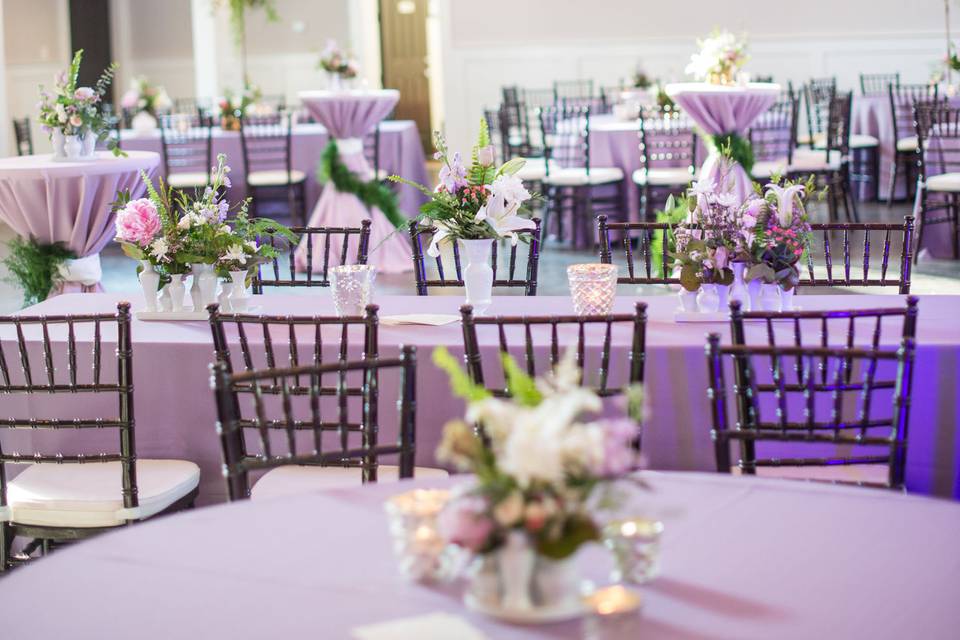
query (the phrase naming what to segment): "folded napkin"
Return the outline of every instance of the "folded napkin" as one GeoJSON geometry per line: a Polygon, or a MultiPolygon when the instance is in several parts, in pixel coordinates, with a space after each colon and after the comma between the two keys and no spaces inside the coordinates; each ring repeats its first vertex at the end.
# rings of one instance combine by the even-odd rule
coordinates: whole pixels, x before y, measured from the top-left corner
{"type": "Polygon", "coordinates": [[[448,640],[452,639],[463,640],[487,640],[487,636],[459,616],[443,613],[434,613],[425,615],[403,618],[354,628],[351,633],[352,637],[358,640],[448,640]]]}
{"type": "Polygon", "coordinates": [[[441,326],[454,323],[460,321],[460,316],[452,314],[404,314],[398,315],[382,316],[379,320],[380,324],[389,326],[394,325],[414,325],[441,326]]]}

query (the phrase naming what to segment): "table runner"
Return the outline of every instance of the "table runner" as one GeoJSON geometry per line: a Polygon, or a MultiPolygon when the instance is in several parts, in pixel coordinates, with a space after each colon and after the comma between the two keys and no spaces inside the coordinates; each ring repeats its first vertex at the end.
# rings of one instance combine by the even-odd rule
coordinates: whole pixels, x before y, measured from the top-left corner
{"type": "MultiPolygon", "coordinates": [[[[207,638],[349,638],[355,627],[437,612],[461,616],[492,640],[577,639],[583,637],[579,621],[542,626],[507,625],[467,611],[460,602],[461,585],[420,585],[402,579],[393,556],[383,504],[389,495],[415,487],[436,486],[421,480],[397,485],[382,484],[258,502],[251,501],[181,513],[66,548],[1,580],[0,601],[4,609],[19,612],[4,619],[4,632],[11,637],[99,639],[130,628],[143,640],[191,636],[207,638]]],[[[644,473],[650,492],[631,491],[621,512],[655,517],[664,521],[660,578],[642,588],[643,609],[633,625],[609,639],[668,638],[808,639],[814,637],[890,639],[953,637],[960,624],[960,611],[955,604],[960,505],[874,490],[702,474],[644,473]]],[[[575,560],[582,576],[600,587],[609,583],[610,556],[599,544],[586,544],[575,560]]]]}
{"type": "MultiPolygon", "coordinates": [[[[133,320],[134,371],[138,453],[143,457],[177,457],[193,460],[201,466],[201,501],[222,500],[225,492],[220,475],[220,451],[214,428],[216,412],[208,377],[213,345],[206,322],[157,323],[133,320]]],[[[646,374],[648,404],[651,416],[643,435],[643,453],[652,469],[713,470],[715,466],[706,389],[705,334],[719,331],[725,344],[730,342],[728,323],[675,323],[672,316],[678,304],[674,296],[618,297],[615,311],[631,312],[636,299],[648,303],[646,374]]],[[[960,328],[960,296],[920,296],[917,346],[908,449],[907,484],[908,491],[960,498],[960,328]]],[[[462,329],[458,323],[440,327],[380,326],[380,356],[394,357],[403,343],[418,346],[418,465],[435,465],[434,453],[445,421],[463,415],[463,402],[450,396],[447,376],[432,365],[429,355],[435,346],[445,346],[459,358],[462,354],[462,329]]],[[[409,313],[458,313],[461,296],[375,296],[382,316],[409,313]]],[[[334,315],[331,295],[326,291],[310,296],[266,295],[254,302],[262,313],[334,315]]],[[[489,313],[511,315],[556,315],[573,313],[569,297],[495,297],[489,313]]],[[[798,295],[796,304],[805,309],[903,307],[903,295],[798,295]]],[[[110,312],[124,296],[109,294],[59,296],[23,312],[44,314],[110,312]]],[[[395,434],[396,388],[388,379],[381,383],[382,434],[386,439],[395,434]]],[[[52,406],[47,396],[29,403],[8,396],[0,398],[1,411],[36,415],[52,406]]],[[[625,330],[613,332],[612,376],[626,366],[631,335],[625,330]]],[[[494,330],[479,334],[484,361],[494,363],[498,343],[494,330]]],[[[884,322],[882,343],[889,347],[899,343],[899,321],[884,322]]],[[[332,358],[340,335],[337,331],[325,335],[325,346],[332,358]]],[[[597,359],[603,331],[592,339],[587,356],[597,359]]],[[[765,340],[762,328],[753,324],[747,333],[752,341],[765,340]]],[[[358,333],[353,335],[351,356],[359,354],[363,345],[358,333]]],[[[576,331],[561,336],[563,345],[573,345],[576,331]]],[[[548,351],[543,341],[537,347],[538,357],[545,358],[548,351]]],[[[511,345],[523,339],[521,334],[510,333],[511,345]]],[[[869,340],[870,330],[857,331],[862,340],[869,340]]],[[[305,345],[312,344],[306,334],[299,341],[305,345]]],[[[29,440],[39,434],[17,434],[29,440]]],[[[115,412],[115,400],[106,407],[115,412]]],[[[43,355],[37,343],[36,358],[43,355]]]]}

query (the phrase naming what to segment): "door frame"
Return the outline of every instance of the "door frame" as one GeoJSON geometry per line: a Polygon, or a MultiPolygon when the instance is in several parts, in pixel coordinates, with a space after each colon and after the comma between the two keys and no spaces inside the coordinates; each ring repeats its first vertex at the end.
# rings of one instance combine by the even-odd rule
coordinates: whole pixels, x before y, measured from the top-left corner
{"type": "MultiPolygon", "coordinates": [[[[383,88],[381,36],[379,0],[350,0],[348,13],[350,37],[355,56],[361,69],[361,76],[371,88],[383,88]]],[[[444,56],[449,47],[449,0],[428,0],[427,37],[430,97],[431,129],[443,131],[444,127],[444,56]]]]}

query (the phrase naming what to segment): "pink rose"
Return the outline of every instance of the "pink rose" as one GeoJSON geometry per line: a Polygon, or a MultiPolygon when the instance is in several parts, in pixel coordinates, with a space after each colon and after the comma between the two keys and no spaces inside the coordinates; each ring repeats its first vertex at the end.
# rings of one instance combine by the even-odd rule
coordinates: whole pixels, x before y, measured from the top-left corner
{"type": "Polygon", "coordinates": [[[438,519],[438,528],[441,534],[448,542],[476,552],[485,546],[494,527],[493,523],[487,513],[487,503],[483,498],[472,496],[465,496],[453,500],[441,513],[438,519]]]}
{"type": "Polygon", "coordinates": [[[121,241],[136,244],[141,247],[147,247],[161,231],[161,221],[155,205],[148,199],[143,198],[130,202],[118,212],[115,224],[117,234],[116,238],[121,241]]]}
{"type": "Polygon", "coordinates": [[[92,100],[95,96],[94,90],[89,87],[81,87],[75,90],[74,97],[77,100],[84,101],[88,101],[92,100]]]}
{"type": "Polygon", "coordinates": [[[489,145],[479,149],[477,158],[480,165],[485,167],[494,165],[495,159],[493,146],[489,145]]]}

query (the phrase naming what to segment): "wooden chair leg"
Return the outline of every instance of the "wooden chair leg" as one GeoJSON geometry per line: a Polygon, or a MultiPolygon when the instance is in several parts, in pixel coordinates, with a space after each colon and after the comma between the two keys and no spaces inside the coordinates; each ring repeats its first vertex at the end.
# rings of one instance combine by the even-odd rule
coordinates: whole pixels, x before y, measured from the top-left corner
{"type": "Polygon", "coordinates": [[[898,176],[898,168],[899,164],[897,155],[895,151],[895,156],[893,161],[891,164],[891,175],[888,188],[887,206],[889,207],[893,204],[898,176]]]}

